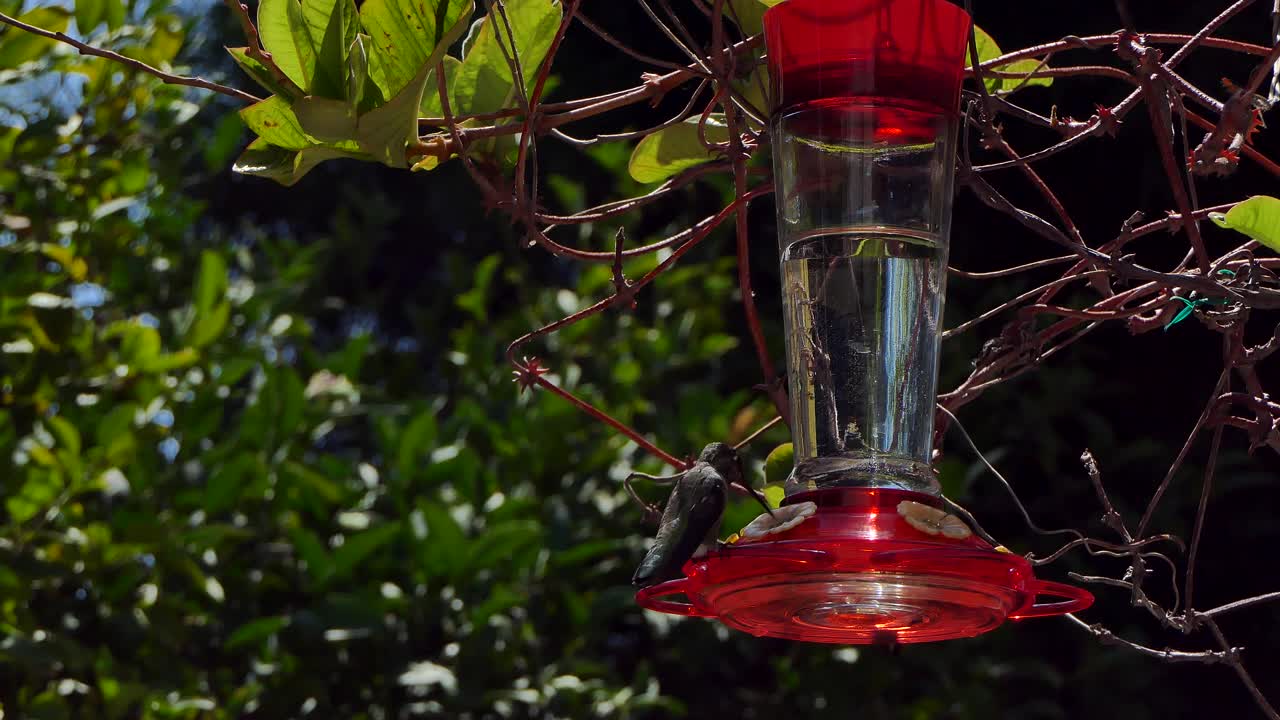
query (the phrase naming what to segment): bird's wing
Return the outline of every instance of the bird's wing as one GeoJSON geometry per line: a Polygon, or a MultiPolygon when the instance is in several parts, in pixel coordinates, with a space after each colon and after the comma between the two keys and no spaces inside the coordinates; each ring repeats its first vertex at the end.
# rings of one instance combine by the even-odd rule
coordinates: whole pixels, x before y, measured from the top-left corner
{"type": "Polygon", "coordinates": [[[690,470],[677,482],[668,499],[654,543],[637,570],[633,580],[635,584],[643,586],[679,577],[684,563],[690,559],[707,537],[718,525],[726,505],[726,483],[709,465],[699,464],[690,470]]]}

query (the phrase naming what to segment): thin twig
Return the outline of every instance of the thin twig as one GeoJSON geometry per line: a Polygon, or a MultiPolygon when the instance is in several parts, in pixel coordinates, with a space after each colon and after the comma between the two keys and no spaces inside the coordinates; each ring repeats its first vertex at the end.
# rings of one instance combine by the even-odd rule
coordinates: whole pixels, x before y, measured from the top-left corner
{"type": "Polygon", "coordinates": [[[0,12],[0,22],[34,35],[54,40],[76,48],[81,55],[103,58],[151,75],[169,84],[193,87],[212,91],[250,103],[258,102],[262,99],[246,92],[198,77],[178,75],[161,70],[139,60],[133,59],[112,51],[93,46],[71,37],[62,32],[52,31],[40,28],[4,14],[0,12]]]}

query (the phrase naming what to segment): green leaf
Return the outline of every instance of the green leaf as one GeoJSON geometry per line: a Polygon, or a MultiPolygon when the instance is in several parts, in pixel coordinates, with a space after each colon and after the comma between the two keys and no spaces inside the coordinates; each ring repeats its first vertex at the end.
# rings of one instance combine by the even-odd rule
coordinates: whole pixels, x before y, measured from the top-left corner
{"type": "Polygon", "coordinates": [[[616,539],[601,539],[587,541],[553,554],[550,561],[556,568],[570,568],[577,565],[584,565],[603,557],[616,557],[625,551],[627,545],[624,541],[616,539]]]}
{"type": "Polygon", "coordinates": [[[231,307],[229,302],[224,301],[217,304],[209,313],[197,316],[196,320],[188,337],[188,343],[193,347],[198,348],[206,346],[219,338],[229,322],[231,307]]]}
{"type": "Polygon", "coordinates": [[[274,394],[275,430],[282,442],[290,440],[302,421],[304,408],[304,385],[296,372],[290,367],[280,367],[268,373],[268,390],[274,394]]]}
{"type": "Polygon", "coordinates": [[[126,46],[122,51],[123,55],[140,60],[152,66],[161,67],[169,66],[181,49],[185,35],[179,22],[171,17],[162,19],[158,17],[145,43],[132,47],[126,46]]]}
{"type": "Polygon", "coordinates": [[[763,16],[769,5],[759,0],[727,0],[723,11],[726,19],[736,22],[744,33],[748,35],[756,35],[763,32],[763,16]]]}
{"type": "Polygon", "coordinates": [[[392,522],[346,538],[344,543],[333,552],[332,571],[327,579],[338,579],[348,575],[367,558],[386,544],[395,539],[401,530],[400,522],[392,522]]]}
{"type": "Polygon", "coordinates": [[[199,273],[196,280],[194,296],[196,313],[203,313],[211,311],[214,307],[225,295],[228,285],[228,271],[222,256],[214,251],[206,250],[201,253],[199,273]]]}
{"type": "Polygon", "coordinates": [[[368,76],[368,65],[367,44],[369,40],[367,35],[357,34],[348,49],[347,62],[347,89],[346,98],[351,107],[361,109],[365,98],[365,89],[370,86],[371,82],[368,76]]]}
{"type": "Polygon", "coordinates": [[[245,127],[240,117],[232,112],[224,115],[217,123],[213,132],[207,139],[201,150],[206,167],[212,171],[220,170],[225,166],[227,161],[236,151],[240,144],[245,127]]]}
{"type": "Polygon", "coordinates": [[[105,14],[104,0],[75,0],[75,15],[77,31],[82,36],[87,35],[104,20],[105,14]]]}
{"type": "MultiPolygon", "coordinates": [[[[439,91],[439,85],[434,68],[428,74],[420,107],[420,113],[423,117],[434,118],[442,118],[444,114],[443,106],[440,100],[439,91]]],[[[458,73],[462,66],[462,62],[451,56],[446,56],[442,58],[446,87],[450,88],[450,97],[453,98],[457,94],[451,89],[456,87],[458,73]]],[[[450,109],[452,114],[458,114],[458,109],[451,104],[450,109]]]]}
{"type": "Polygon", "coordinates": [[[266,142],[278,148],[289,150],[301,150],[317,144],[306,135],[293,109],[287,101],[281,97],[273,96],[241,110],[240,115],[247,126],[266,142]]]}
{"type": "Polygon", "coordinates": [[[305,91],[310,91],[316,70],[316,51],[300,3],[296,0],[262,0],[258,9],[258,27],[262,42],[276,64],[287,77],[305,91]]]}
{"type": "Polygon", "coordinates": [[[236,629],[228,638],[223,646],[225,650],[232,651],[240,648],[257,646],[289,625],[289,618],[285,616],[276,616],[256,619],[245,624],[236,629]]]}
{"type": "MultiPolygon", "coordinates": [[[[628,167],[632,178],[643,183],[660,182],[675,175],[684,170],[714,159],[717,155],[705,147],[699,137],[698,126],[699,118],[692,118],[648,136],[641,140],[632,153],[628,167]]],[[[726,142],[728,138],[728,129],[721,115],[713,114],[706,119],[704,134],[707,141],[713,143],[726,142]]]]}
{"type": "Polygon", "coordinates": [[[142,366],[154,359],[161,351],[162,343],[158,331],[154,328],[143,325],[135,321],[114,325],[108,334],[115,334],[115,329],[119,327],[119,333],[122,337],[120,348],[120,359],[127,365],[136,371],[142,366]]]}
{"type": "MultiPolygon", "coordinates": [[[[10,69],[39,58],[58,44],[56,41],[5,26],[6,32],[0,38],[0,68],[10,69]]],[[[65,32],[68,26],[71,14],[62,7],[42,7],[30,10],[17,18],[23,22],[52,32],[65,32]]]]}
{"type": "Polygon", "coordinates": [[[104,18],[108,28],[111,30],[115,30],[121,27],[124,23],[127,15],[124,0],[104,0],[104,18]]]}
{"type": "Polygon", "coordinates": [[[50,430],[57,440],[58,446],[66,450],[76,457],[81,453],[81,437],[77,427],[65,418],[60,416],[53,416],[46,419],[50,430]]]}
{"type": "Polygon", "coordinates": [[[1280,252],[1280,199],[1268,196],[1254,196],[1233,206],[1227,213],[1211,213],[1209,217],[1218,226],[1238,231],[1276,252],[1280,252]]]}
{"type": "Polygon", "coordinates": [[[273,94],[286,98],[292,98],[294,91],[287,89],[280,83],[268,67],[249,55],[247,47],[239,47],[235,48],[226,48],[228,52],[243,71],[260,86],[273,94]]]}
{"type": "Polygon", "coordinates": [[[785,497],[785,488],[781,485],[769,485],[762,488],[762,494],[770,507],[776,508],[780,507],[785,497]]]}
{"type": "Polygon", "coordinates": [[[792,443],[785,443],[777,447],[769,453],[764,463],[765,483],[770,484],[784,483],[789,476],[794,466],[794,448],[792,443]]]}
{"type": "Polygon", "coordinates": [[[140,371],[148,373],[163,373],[193,365],[199,358],[199,354],[192,348],[185,348],[177,352],[171,353],[163,353],[156,355],[139,365],[140,371]]]}
{"type": "Polygon", "coordinates": [[[207,481],[202,506],[207,513],[214,514],[229,510],[235,507],[246,485],[261,468],[255,456],[248,454],[238,455],[214,471],[207,481]]]}
{"type": "Polygon", "coordinates": [[[302,14],[316,58],[315,63],[315,73],[311,90],[314,95],[335,99],[346,98],[347,78],[347,53],[359,29],[358,13],[353,0],[307,0],[301,7],[302,14]]]}
{"type": "Polygon", "coordinates": [[[388,166],[402,168],[408,166],[405,150],[407,144],[416,140],[418,111],[426,78],[430,70],[431,65],[423,65],[417,77],[385,104],[359,117],[356,137],[361,150],[388,166]]]}
{"type": "Polygon", "coordinates": [[[1195,310],[1197,305],[1182,298],[1178,298],[1184,300],[1186,304],[1164,327],[1163,330],[1166,331],[1175,325],[1181,322],[1190,316],[1195,310]]]}
{"type": "Polygon", "coordinates": [[[6,499],[6,507],[11,521],[17,524],[25,523],[51,506],[57,498],[64,485],[61,473],[54,470],[42,469],[28,472],[26,480],[16,494],[6,499]]]}
{"type": "Polygon", "coordinates": [[[420,0],[367,0],[360,9],[360,22],[372,42],[367,47],[369,74],[386,99],[394,97],[417,77],[424,65],[434,64],[433,55],[438,59],[462,31],[474,8],[472,0],[434,0],[431,4],[420,0]]]}
{"type": "Polygon", "coordinates": [[[233,166],[233,172],[269,178],[285,186],[291,186],[297,182],[319,163],[332,159],[345,158],[368,160],[368,155],[316,145],[297,150],[292,150],[276,147],[260,139],[250,144],[233,166]]]}
{"type": "Polygon", "coordinates": [[[467,539],[463,530],[445,508],[424,498],[418,501],[417,510],[421,515],[425,530],[425,537],[415,537],[418,558],[428,578],[450,578],[460,569],[466,558],[467,539]]]}
{"type": "Polygon", "coordinates": [[[225,261],[217,252],[205,250],[201,255],[201,264],[195,285],[194,300],[195,318],[187,338],[188,344],[196,348],[205,346],[217,339],[225,328],[229,320],[231,307],[225,297],[228,286],[228,276],[225,261]]]}
{"type": "Polygon", "coordinates": [[[308,574],[318,582],[323,581],[332,571],[332,561],[319,540],[309,531],[304,528],[294,528],[290,533],[290,538],[297,553],[306,565],[308,574]]]}
{"type": "Polygon", "coordinates": [[[426,410],[412,420],[400,435],[397,451],[397,468],[402,480],[414,477],[416,471],[421,465],[425,456],[434,448],[437,432],[436,411],[426,410]]]}
{"type": "MultiPolygon", "coordinates": [[[[1007,94],[1024,87],[1033,86],[1051,86],[1054,79],[1050,77],[1030,78],[1011,78],[984,76],[984,83],[990,93],[1007,94]]],[[[1004,54],[993,38],[981,28],[974,26],[979,64],[998,57],[1004,54]]],[[[1025,59],[990,69],[1005,72],[1014,72],[1028,74],[1040,68],[1041,63],[1033,59],[1025,59]]],[[[966,61],[970,60],[966,53],[966,61]]]]}
{"type": "Polygon", "coordinates": [[[308,96],[295,101],[292,107],[300,126],[306,134],[325,142],[339,142],[356,138],[357,117],[353,106],[344,101],[314,96],[308,96]]]}
{"type": "Polygon", "coordinates": [[[540,64],[548,52],[561,21],[561,6],[548,0],[509,0],[505,4],[505,17],[510,26],[510,37],[501,15],[490,14],[475,23],[464,45],[465,57],[451,87],[451,109],[454,114],[474,114],[492,112],[508,107],[516,96],[514,77],[509,59],[518,61],[525,83],[525,92],[531,92],[540,64]],[[514,52],[510,45],[513,37],[515,45],[514,52]]]}
{"type": "MultiPolygon", "coordinates": [[[[395,93],[383,92],[391,98],[384,104],[360,116],[358,121],[357,136],[360,149],[387,165],[394,167],[408,167],[405,149],[407,144],[417,140],[417,119],[427,77],[465,27],[465,16],[459,16],[452,24],[442,28],[444,32],[437,37],[438,43],[422,61],[413,77],[395,93]]],[[[453,0],[445,0],[450,4],[441,6],[441,11],[452,8],[453,0]]],[[[372,0],[365,5],[366,9],[379,0],[372,0]]],[[[371,71],[378,66],[371,60],[371,71]]],[[[394,66],[384,65],[383,72],[394,66]]],[[[413,14],[407,11],[407,17],[413,14]]],[[[381,52],[389,52],[384,48],[381,52]]]]}
{"type": "Polygon", "coordinates": [[[489,568],[507,559],[517,559],[526,550],[540,546],[542,533],[540,524],[531,520],[512,520],[486,529],[472,544],[468,562],[469,569],[474,573],[489,568]]]}
{"type": "Polygon", "coordinates": [[[136,441],[133,434],[133,421],[138,406],[126,402],[113,408],[99,421],[96,430],[96,443],[106,449],[106,460],[108,464],[116,466],[128,465],[136,448],[136,441]]]}

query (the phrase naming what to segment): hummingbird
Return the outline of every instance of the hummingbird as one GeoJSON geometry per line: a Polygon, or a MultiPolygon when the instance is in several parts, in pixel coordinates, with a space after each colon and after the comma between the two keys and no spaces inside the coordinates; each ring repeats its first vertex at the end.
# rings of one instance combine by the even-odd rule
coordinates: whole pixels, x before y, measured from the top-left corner
{"type": "Polygon", "coordinates": [[[716,442],[706,445],[695,464],[687,470],[669,478],[649,478],[674,483],[659,522],[655,540],[633,577],[633,585],[642,588],[680,577],[681,569],[687,560],[703,555],[716,545],[730,486],[736,484],[744,488],[772,515],[772,510],[765,499],[746,481],[740,457],[734,448],[724,443],[716,442]]]}

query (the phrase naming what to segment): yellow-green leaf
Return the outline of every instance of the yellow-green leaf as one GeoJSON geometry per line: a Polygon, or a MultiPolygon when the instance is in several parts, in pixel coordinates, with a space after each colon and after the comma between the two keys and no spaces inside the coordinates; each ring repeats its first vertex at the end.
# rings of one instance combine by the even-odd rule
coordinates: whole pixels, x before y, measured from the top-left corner
{"type": "MultiPolygon", "coordinates": [[[[428,75],[419,112],[423,117],[432,118],[442,118],[444,114],[439,94],[439,83],[433,67],[428,75]]],[[[461,61],[451,56],[446,56],[442,59],[446,87],[450,89],[450,99],[456,96],[452,89],[456,87],[458,73],[462,65],[461,61]]],[[[452,114],[458,114],[458,108],[451,105],[450,109],[452,114]]]]}
{"type": "Polygon", "coordinates": [[[259,33],[264,47],[271,55],[274,62],[287,77],[305,91],[309,88],[315,65],[315,54],[298,0],[262,0],[258,8],[257,16],[259,33]]]}
{"type": "Polygon", "coordinates": [[[460,17],[452,26],[445,28],[435,48],[422,62],[413,78],[397,92],[384,104],[360,116],[358,121],[357,138],[361,150],[383,163],[393,167],[408,167],[405,151],[407,143],[417,140],[417,120],[426,80],[444,55],[449,45],[455,41],[465,27],[465,17],[460,17]]]}
{"type": "Polygon", "coordinates": [[[767,457],[764,465],[765,481],[767,485],[779,484],[785,482],[794,467],[794,448],[791,442],[777,446],[767,457]]]}
{"type": "Polygon", "coordinates": [[[360,21],[371,42],[367,45],[369,74],[386,99],[394,97],[415,78],[441,46],[440,55],[459,36],[474,8],[472,0],[434,0],[431,4],[419,0],[367,0],[360,9],[360,21]]]}
{"type": "Polygon", "coordinates": [[[368,156],[362,154],[339,149],[316,145],[297,150],[289,150],[273,146],[260,139],[250,144],[233,166],[233,171],[238,173],[268,178],[286,186],[291,186],[297,182],[318,164],[329,159],[346,158],[368,160],[368,156]]]}
{"type": "Polygon", "coordinates": [[[451,108],[455,114],[476,114],[496,111],[510,105],[516,96],[514,76],[509,59],[518,60],[527,93],[531,91],[540,65],[549,49],[561,21],[561,7],[550,0],[509,0],[505,4],[505,24],[501,15],[495,17],[492,13],[474,24],[464,45],[466,52],[450,91],[451,108]],[[510,36],[507,31],[507,23],[510,27],[510,36]],[[514,37],[514,51],[511,46],[514,37]]]}
{"type": "MultiPolygon", "coordinates": [[[[659,182],[673,176],[686,169],[714,159],[716,154],[706,147],[699,136],[699,118],[691,118],[685,121],[645,137],[635,148],[629,161],[629,172],[634,179],[643,183],[659,182]]],[[[728,129],[721,115],[712,115],[707,118],[703,133],[710,144],[728,141],[728,129]]]]}
{"type": "Polygon", "coordinates": [[[385,104],[359,117],[356,137],[362,150],[381,162],[393,167],[408,167],[405,150],[407,143],[417,139],[417,117],[425,82],[432,65],[424,64],[415,78],[385,104]]]}
{"type": "Polygon", "coordinates": [[[312,94],[335,99],[345,98],[346,89],[346,61],[349,48],[359,30],[358,12],[352,0],[307,0],[301,7],[302,16],[315,56],[315,67],[311,90],[312,94]]]}
{"type": "Polygon", "coordinates": [[[314,145],[314,141],[307,137],[295,113],[286,100],[277,96],[273,96],[241,110],[240,114],[246,125],[265,141],[276,147],[288,150],[299,150],[314,145]]]}
{"type": "Polygon", "coordinates": [[[247,47],[227,48],[226,49],[243,71],[262,87],[273,94],[287,98],[291,97],[291,91],[285,88],[276,78],[268,67],[249,55],[247,47]]]}
{"type": "MultiPolygon", "coordinates": [[[[1000,77],[984,75],[984,83],[990,93],[1007,94],[1019,89],[1030,86],[1051,86],[1054,78],[1048,77],[1029,78],[1025,76],[1041,68],[1041,62],[1033,59],[1024,59],[996,67],[990,70],[1012,73],[1022,73],[1024,77],[1000,77]]],[[[974,28],[979,64],[994,59],[1004,54],[994,39],[978,26],[974,28]]]]}
{"type": "Polygon", "coordinates": [[[1209,217],[1214,223],[1222,227],[1236,230],[1276,252],[1280,252],[1280,199],[1268,196],[1255,196],[1233,206],[1226,214],[1212,213],[1209,217]]]}
{"type": "Polygon", "coordinates": [[[313,96],[308,96],[299,99],[293,104],[292,108],[301,127],[305,133],[321,141],[334,142],[354,139],[357,131],[357,118],[354,108],[345,101],[313,96]]]}

